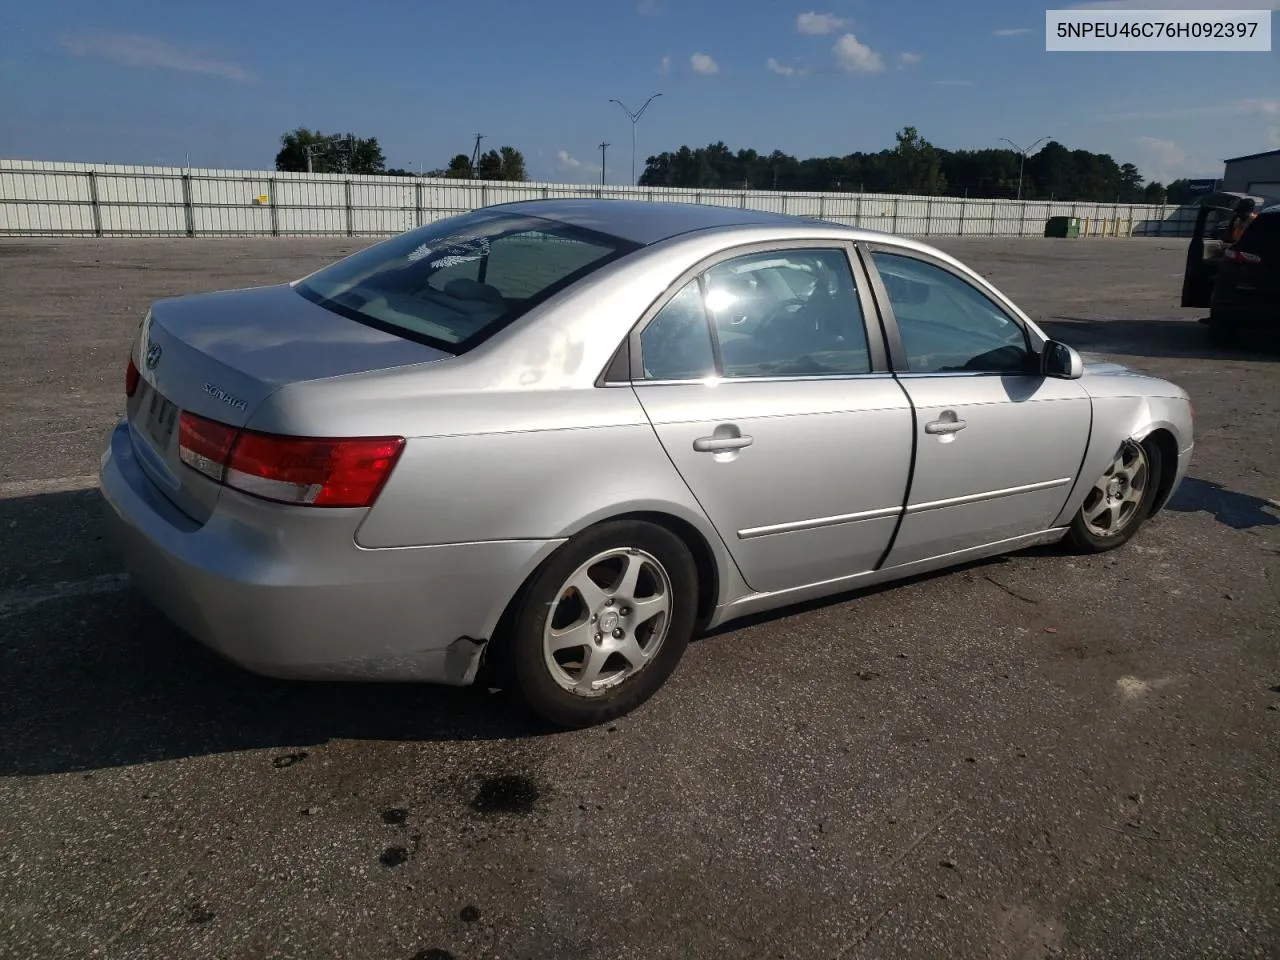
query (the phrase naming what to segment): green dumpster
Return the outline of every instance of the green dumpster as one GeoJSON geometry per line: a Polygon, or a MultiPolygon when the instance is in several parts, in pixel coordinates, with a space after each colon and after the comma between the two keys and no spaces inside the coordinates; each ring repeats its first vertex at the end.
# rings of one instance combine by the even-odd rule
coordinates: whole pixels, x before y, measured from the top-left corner
{"type": "Polygon", "coordinates": [[[1080,222],[1078,218],[1065,216],[1055,216],[1047,220],[1044,236],[1056,238],[1078,238],[1080,234],[1080,222]]]}

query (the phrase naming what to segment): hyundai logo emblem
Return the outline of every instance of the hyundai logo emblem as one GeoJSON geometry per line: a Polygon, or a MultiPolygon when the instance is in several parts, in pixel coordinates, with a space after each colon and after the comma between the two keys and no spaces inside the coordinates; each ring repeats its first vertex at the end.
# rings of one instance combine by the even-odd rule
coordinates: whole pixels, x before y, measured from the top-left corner
{"type": "Polygon", "coordinates": [[[151,343],[148,348],[145,355],[145,363],[146,369],[151,370],[157,366],[160,360],[162,352],[161,346],[156,343],[151,343]]]}

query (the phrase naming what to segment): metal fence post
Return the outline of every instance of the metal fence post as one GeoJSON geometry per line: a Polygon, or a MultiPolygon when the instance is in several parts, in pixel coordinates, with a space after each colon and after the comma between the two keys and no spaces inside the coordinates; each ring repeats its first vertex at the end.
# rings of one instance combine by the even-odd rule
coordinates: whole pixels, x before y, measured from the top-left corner
{"type": "Polygon", "coordinates": [[[748,205],[747,200],[747,192],[745,189],[741,191],[740,204],[740,209],[747,209],[748,205]]]}
{"type": "Polygon", "coordinates": [[[933,198],[931,195],[926,198],[926,214],[925,235],[927,236],[932,235],[932,212],[933,198]]]}
{"type": "Polygon", "coordinates": [[[854,216],[854,222],[853,226],[857,227],[860,226],[863,198],[862,194],[859,193],[856,200],[854,216]]]}
{"type": "Polygon", "coordinates": [[[1019,229],[1018,236],[1021,237],[1025,236],[1025,231],[1027,211],[1027,206],[1024,204],[1020,204],[1019,229]]]}
{"type": "Polygon", "coordinates": [[[821,221],[826,219],[825,213],[826,199],[826,194],[820,194],[818,200],[819,206],[818,213],[818,217],[821,221]]]}
{"type": "Polygon", "coordinates": [[[963,236],[964,232],[964,226],[965,214],[968,204],[968,200],[967,197],[960,200],[960,208],[958,228],[957,236],[963,236]]]}
{"type": "Polygon", "coordinates": [[[352,180],[349,178],[345,180],[345,202],[346,232],[348,237],[353,237],[355,234],[354,227],[353,204],[353,191],[352,180]]]}
{"type": "Polygon", "coordinates": [[[195,225],[192,195],[192,184],[190,172],[184,172],[181,180],[184,212],[185,232],[188,238],[195,238],[195,225]]]}
{"type": "Polygon", "coordinates": [[[415,226],[422,226],[424,222],[424,186],[420,179],[414,184],[415,204],[415,226]]]}
{"type": "Polygon", "coordinates": [[[277,204],[277,179],[271,176],[268,180],[268,189],[269,211],[271,231],[272,237],[277,237],[280,235],[279,224],[279,216],[277,204]]]}
{"type": "Polygon", "coordinates": [[[894,198],[893,202],[891,228],[890,233],[897,234],[898,220],[898,210],[899,202],[897,198],[894,198]]]}
{"type": "Polygon", "coordinates": [[[786,214],[788,209],[788,194],[784,192],[781,197],[781,213],[786,214]]]}
{"type": "Polygon", "coordinates": [[[90,194],[92,219],[95,237],[103,237],[103,227],[97,177],[96,171],[90,170],[88,174],[90,194]]]}

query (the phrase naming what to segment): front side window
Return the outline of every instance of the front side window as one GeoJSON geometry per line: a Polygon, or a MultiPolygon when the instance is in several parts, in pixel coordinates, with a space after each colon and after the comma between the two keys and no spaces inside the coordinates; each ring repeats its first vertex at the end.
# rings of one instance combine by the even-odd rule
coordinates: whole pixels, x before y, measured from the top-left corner
{"type": "Polygon", "coordinates": [[[871,255],[882,280],[895,317],[911,373],[987,372],[1007,374],[1026,373],[1031,355],[1024,329],[975,286],[945,269],[915,258],[877,251],[871,255]]]}
{"type": "Polygon", "coordinates": [[[437,222],[376,245],[332,265],[299,282],[294,289],[315,303],[358,321],[457,353],[465,350],[577,280],[636,248],[634,243],[531,216],[479,211],[437,222]]]}

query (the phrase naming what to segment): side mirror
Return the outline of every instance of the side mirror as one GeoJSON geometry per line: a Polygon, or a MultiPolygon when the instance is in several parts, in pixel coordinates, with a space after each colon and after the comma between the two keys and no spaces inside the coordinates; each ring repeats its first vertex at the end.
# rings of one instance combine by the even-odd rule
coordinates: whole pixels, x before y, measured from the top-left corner
{"type": "Polygon", "coordinates": [[[1044,376],[1072,380],[1082,378],[1084,370],[1084,363],[1078,352],[1064,343],[1050,340],[1045,345],[1041,355],[1041,371],[1044,376]]]}

